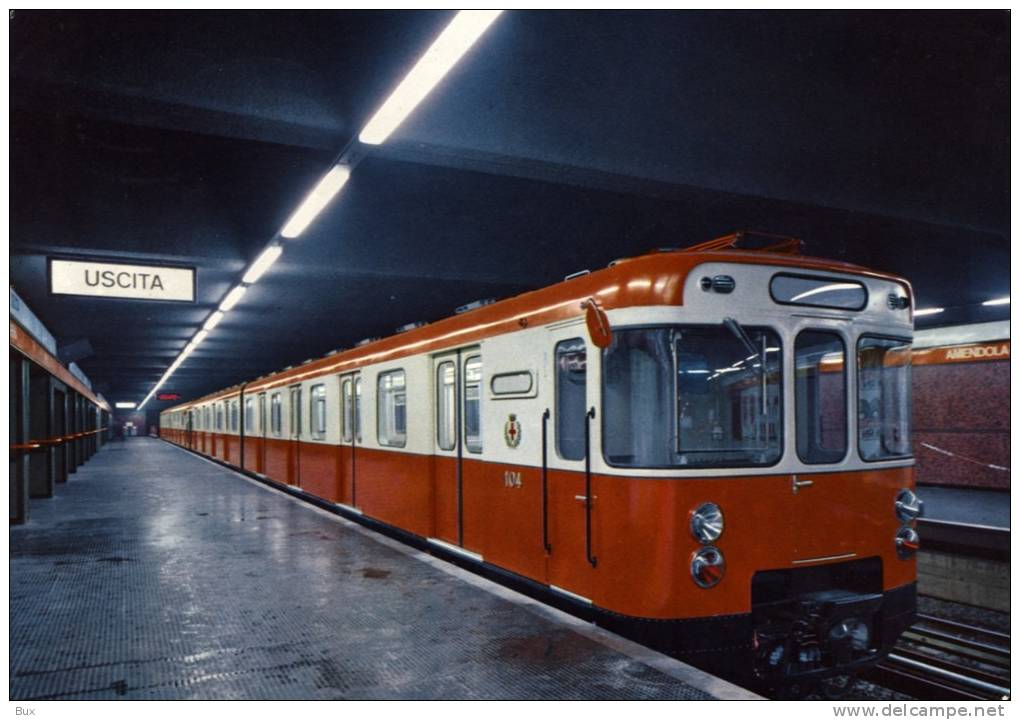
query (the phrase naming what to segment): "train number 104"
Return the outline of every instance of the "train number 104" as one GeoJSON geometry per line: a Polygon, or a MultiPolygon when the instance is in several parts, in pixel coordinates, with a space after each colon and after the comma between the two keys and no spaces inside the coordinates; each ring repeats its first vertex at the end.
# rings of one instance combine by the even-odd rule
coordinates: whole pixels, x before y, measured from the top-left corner
{"type": "Polygon", "coordinates": [[[520,471],[506,471],[504,474],[504,486],[508,488],[522,488],[522,479],[520,471]]]}

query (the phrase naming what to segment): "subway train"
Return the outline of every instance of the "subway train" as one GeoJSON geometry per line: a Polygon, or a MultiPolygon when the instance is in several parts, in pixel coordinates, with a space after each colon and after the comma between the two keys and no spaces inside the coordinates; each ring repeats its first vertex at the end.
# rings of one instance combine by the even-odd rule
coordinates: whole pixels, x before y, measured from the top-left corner
{"type": "Polygon", "coordinates": [[[911,445],[910,381],[913,298],[908,281],[859,266],[802,256],[799,241],[787,240],[747,248],[741,233],[683,249],[658,250],[503,301],[473,303],[437,323],[408,325],[395,333],[168,409],[161,414],[160,436],[486,574],[697,667],[753,688],[801,687],[831,676],[846,677],[877,662],[916,616],[917,501],[911,445]]]}

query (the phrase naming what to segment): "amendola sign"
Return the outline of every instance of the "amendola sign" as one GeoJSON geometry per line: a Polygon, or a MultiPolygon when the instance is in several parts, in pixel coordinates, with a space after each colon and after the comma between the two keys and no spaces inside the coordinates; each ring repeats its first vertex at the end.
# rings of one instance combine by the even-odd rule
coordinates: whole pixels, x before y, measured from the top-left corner
{"type": "Polygon", "coordinates": [[[194,302],[195,297],[195,270],[191,268],[57,259],[50,259],[50,289],[53,294],[80,295],[129,299],[194,302]]]}
{"type": "Polygon", "coordinates": [[[914,365],[929,365],[979,361],[1000,360],[1008,361],[1010,357],[1010,340],[1004,340],[990,343],[978,343],[955,346],[920,349],[914,351],[912,361],[914,365]]]}

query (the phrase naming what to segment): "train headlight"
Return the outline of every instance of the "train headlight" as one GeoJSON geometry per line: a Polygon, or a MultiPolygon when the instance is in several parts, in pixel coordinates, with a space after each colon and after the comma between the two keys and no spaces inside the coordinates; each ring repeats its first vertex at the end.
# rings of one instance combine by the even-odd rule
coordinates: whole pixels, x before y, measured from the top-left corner
{"type": "Polygon", "coordinates": [[[710,545],[699,549],[693,553],[690,565],[691,574],[695,583],[702,588],[711,588],[718,584],[723,578],[725,574],[725,560],[720,550],[710,545]]]}
{"type": "Polygon", "coordinates": [[[923,514],[923,503],[913,491],[909,489],[903,489],[897,495],[895,501],[895,513],[898,519],[904,522],[910,522],[915,520],[923,514]]]}
{"type": "Polygon", "coordinates": [[[713,543],[722,535],[724,528],[724,519],[721,509],[714,503],[709,502],[699,505],[690,515],[690,531],[694,538],[703,545],[713,543]]]}
{"type": "Polygon", "coordinates": [[[919,536],[916,530],[908,526],[905,526],[900,528],[895,537],[895,545],[898,556],[902,559],[908,559],[916,554],[919,547],[919,536]]]}

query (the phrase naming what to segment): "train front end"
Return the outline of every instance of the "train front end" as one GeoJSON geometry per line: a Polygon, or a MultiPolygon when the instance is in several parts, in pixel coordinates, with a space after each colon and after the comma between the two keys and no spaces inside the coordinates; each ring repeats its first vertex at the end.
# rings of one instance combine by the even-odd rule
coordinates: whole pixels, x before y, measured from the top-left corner
{"type": "Polygon", "coordinates": [[[597,488],[600,506],[615,509],[598,529],[600,538],[629,537],[635,548],[654,548],[604,571],[618,582],[600,590],[605,607],[622,608],[615,624],[623,630],[626,616],[646,618],[631,623],[631,633],[711,672],[759,687],[787,686],[855,672],[879,661],[916,616],[916,522],[923,508],[914,491],[910,403],[911,289],[905,281],[857,269],[791,258],[788,265],[721,259],[695,264],[685,276],[680,308],[625,309],[610,314],[614,335],[602,358],[602,442],[605,479],[597,488]]]}

